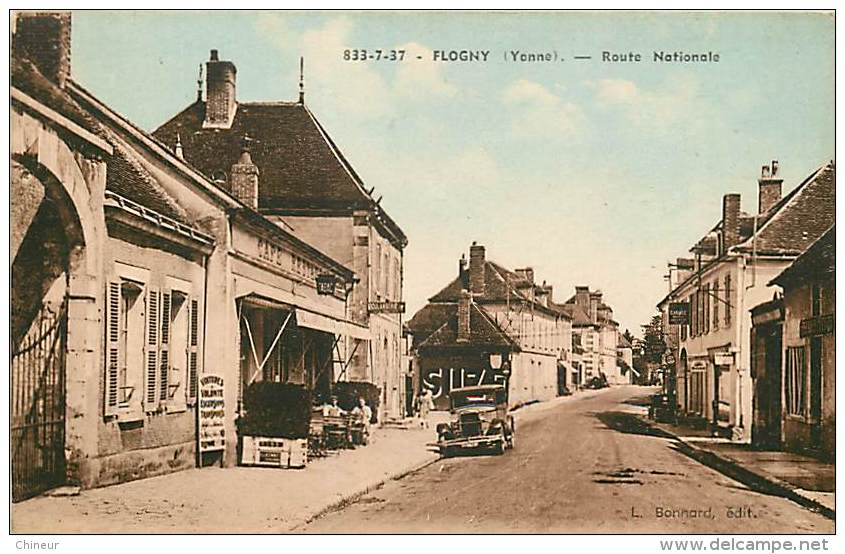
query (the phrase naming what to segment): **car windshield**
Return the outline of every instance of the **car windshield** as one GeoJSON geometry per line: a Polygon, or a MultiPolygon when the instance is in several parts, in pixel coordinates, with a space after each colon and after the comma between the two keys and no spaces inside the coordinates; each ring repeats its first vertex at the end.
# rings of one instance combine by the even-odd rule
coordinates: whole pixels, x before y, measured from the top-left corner
{"type": "Polygon", "coordinates": [[[494,407],[496,404],[496,391],[466,391],[468,392],[452,393],[452,404],[453,408],[461,408],[471,406],[477,406],[494,407]]]}

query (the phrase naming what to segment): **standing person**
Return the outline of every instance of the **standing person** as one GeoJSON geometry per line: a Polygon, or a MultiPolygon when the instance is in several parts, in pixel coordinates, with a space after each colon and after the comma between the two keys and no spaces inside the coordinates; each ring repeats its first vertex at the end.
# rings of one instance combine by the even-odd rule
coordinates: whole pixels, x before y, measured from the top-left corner
{"type": "Polygon", "coordinates": [[[370,428],[372,416],[372,409],[367,405],[366,401],[363,397],[359,397],[358,404],[352,411],[352,415],[362,422],[363,426],[362,432],[361,443],[365,445],[370,441],[370,428]]]}
{"type": "Polygon", "coordinates": [[[425,389],[419,399],[420,404],[419,409],[419,415],[422,427],[426,429],[430,428],[429,421],[429,415],[431,410],[435,408],[432,393],[430,389],[425,389]]]}

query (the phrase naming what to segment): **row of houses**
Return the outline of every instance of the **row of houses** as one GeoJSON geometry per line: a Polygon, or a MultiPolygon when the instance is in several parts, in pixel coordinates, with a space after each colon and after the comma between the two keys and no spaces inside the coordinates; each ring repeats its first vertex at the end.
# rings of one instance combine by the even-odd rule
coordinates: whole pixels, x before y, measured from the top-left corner
{"type": "Polygon", "coordinates": [[[459,260],[457,276],[436,294],[408,321],[412,369],[416,389],[431,389],[437,409],[447,409],[449,390],[466,386],[500,383],[508,386],[510,406],[546,400],[583,386],[602,375],[613,385],[625,382],[617,355],[630,354],[630,346],[619,342],[618,323],[612,320],[612,309],[602,301],[602,293],[578,285],[575,295],[562,304],[555,303],[553,285],[536,282],[533,268],[508,269],[488,258],[485,246],[473,242],[469,249],[469,262],[465,255],[459,260]]]}
{"type": "Polygon", "coordinates": [[[71,77],[70,13],[15,13],[11,63],[11,408],[13,498],[17,501],[62,483],[99,486],[217,462],[225,466],[236,463],[237,423],[245,386],[260,380],[300,383],[324,398],[337,380],[367,381],[381,387],[381,418],[404,416],[407,378],[402,366],[403,254],[408,239],[367,188],[305,103],[303,91],[295,102],[243,103],[236,98],[236,67],[212,50],[194,102],[150,134],[117,113],[71,77]]]}
{"type": "Polygon", "coordinates": [[[756,212],[742,211],[740,194],[724,194],[721,219],[689,250],[693,257],[680,258],[670,265],[670,292],[658,305],[663,317],[668,349],[665,362],[668,371],[666,386],[687,418],[709,424],[715,432],[740,442],[753,442],[764,447],[805,447],[832,455],[835,408],[833,401],[834,357],[833,316],[835,300],[834,277],[835,165],[832,161],[816,169],[784,196],[777,160],[761,169],[756,212]]]}

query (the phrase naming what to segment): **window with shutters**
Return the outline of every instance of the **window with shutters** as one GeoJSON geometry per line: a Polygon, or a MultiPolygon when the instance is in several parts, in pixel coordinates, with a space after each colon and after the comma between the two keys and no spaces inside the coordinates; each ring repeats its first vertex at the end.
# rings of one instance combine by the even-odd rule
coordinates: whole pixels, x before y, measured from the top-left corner
{"type": "Polygon", "coordinates": [[[168,343],[169,349],[169,373],[167,383],[167,411],[181,411],[185,409],[187,397],[185,387],[188,380],[188,360],[190,327],[189,322],[189,302],[188,295],[183,292],[174,290],[170,294],[170,305],[169,314],[170,318],[168,343]]]}
{"type": "Polygon", "coordinates": [[[786,403],[787,413],[791,415],[804,416],[805,410],[806,380],[807,376],[805,354],[805,350],[802,345],[801,347],[791,347],[787,348],[786,370],[786,403]]]}
{"type": "Polygon", "coordinates": [[[712,290],[714,295],[713,304],[713,317],[712,321],[713,325],[713,330],[716,331],[720,328],[720,306],[722,299],[719,289],[719,285],[718,280],[714,281],[712,290]]]}
{"type": "Polygon", "coordinates": [[[724,298],[726,303],[725,314],[725,326],[728,327],[731,325],[731,314],[733,303],[731,300],[731,275],[727,274],[725,277],[725,285],[724,298]]]}
{"type": "Polygon", "coordinates": [[[121,416],[122,420],[142,416],[144,342],[144,284],[129,280],[110,281],[107,288],[106,309],[106,364],[104,410],[105,416],[121,416]]]}
{"type": "Polygon", "coordinates": [[[703,326],[703,330],[704,334],[708,334],[710,331],[710,320],[711,306],[710,287],[710,283],[703,285],[703,319],[704,317],[703,326]]]}
{"type": "Polygon", "coordinates": [[[147,292],[146,305],[146,330],[145,353],[145,377],[144,410],[148,412],[158,410],[160,406],[160,394],[159,390],[160,376],[160,358],[159,354],[161,317],[161,292],[155,288],[149,288],[147,292]]]}
{"type": "Polygon", "coordinates": [[[187,400],[188,404],[192,405],[196,402],[198,385],[199,362],[198,355],[199,333],[199,302],[192,297],[189,302],[188,339],[187,356],[188,382],[186,388],[187,400]]]}

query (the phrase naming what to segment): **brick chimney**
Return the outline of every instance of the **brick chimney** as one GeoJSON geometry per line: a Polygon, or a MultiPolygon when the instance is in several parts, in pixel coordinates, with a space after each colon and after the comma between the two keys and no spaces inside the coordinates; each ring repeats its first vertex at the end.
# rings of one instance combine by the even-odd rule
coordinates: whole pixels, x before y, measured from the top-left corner
{"type": "Polygon", "coordinates": [[[71,47],[71,14],[67,12],[25,12],[16,14],[15,30],[12,48],[15,55],[28,58],[46,78],[60,87],[64,88],[66,80],[70,75],[71,47]]]}
{"type": "Polygon", "coordinates": [[[723,252],[727,252],[728,249],[740,242],[740,211],[741,195],[734,193],[724,195],[723,199],[722,220],[722,228],[723,252]]]}
{"type": "Polygon", "coordinates": [[[470,285],[469,282],[469,274],[467,270],[467,262],[465,254],[462,254],[459,260],[458,269],[458,273],[460,280],[462,289],[469,290],[470,285]]]}
{"type": "Polygon", "coordinates": [[[469,342],[471,333],[470,324],[470,312],[472,301],[472,293],[463,289],[460,296],[457,313],[457,342],[469,342]]]}
{"type": "Polygon", "coordinates": [[[576,293],[575,296],[575,304],[583,308],[589,314],[590,299],[589,286],[576,286],[575,289],[576,293]]]}
{"type": "Polygon", "coordinates": [[[206,108],[205,119],[203,123],[203,128],[230,128],[237,108],[236,93],[236,67],[231,61],[219,61],[218,51],[214,48],[210,53],[210,59],[206,64],[206,108]]]}
{"type": "Polygon", "coordinates": [[[259,168],[252,161],[247,140],[244,140],[241,156],[237,163],[231,167],[230,190],[235,197],[251,208],[257,209],[258,203],[259,168]]]}
{"type": "Polygon", "coordinates": [[[777,160],[773,160],[770,166],[766,165],[762,166],[761,172],[761,176],[758,180],[759,190],[759,195],[758,212],[762,214],[767,211],[781,199],[783,179],[779,175],[779,168],[777,160]]]}
{"type": "Polygon", "coordinates": [[[599,291],[589,293],[590,304],[590,308],[589,312],[591,320],[595,324],[598,320],[598,307],[601,302],[603,294],[599,291]]]}
{"type": "Polygon", "coordinates": [[[475,295],[483,295],[485,292],[485,272],[486,258],[485,247],[473,242],[470,248],[469,277],[470,291],[475,295]]]}

